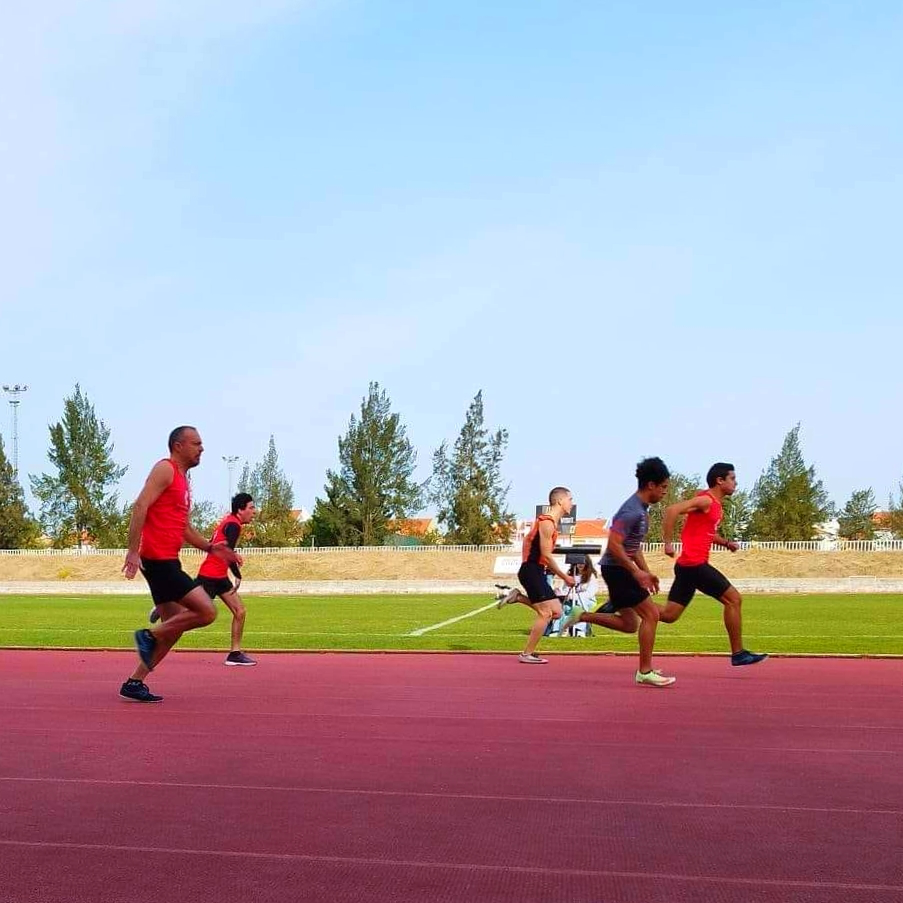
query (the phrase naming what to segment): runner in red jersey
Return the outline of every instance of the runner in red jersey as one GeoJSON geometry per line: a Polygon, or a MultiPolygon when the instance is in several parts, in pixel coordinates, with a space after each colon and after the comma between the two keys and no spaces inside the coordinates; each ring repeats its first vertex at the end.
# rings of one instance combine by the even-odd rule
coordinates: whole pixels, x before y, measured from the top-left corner
{"type": "Polygon", "coordinates": [[[225,543],[213,544],[189,525],[191,499],[187,471],[199,464],[204,447],[195,427],[180,426],[169,435],[170,457],[159,461],[152,469],[141,492],[134,504],[129,527],[129,546],[122,571],[128,579],[133,579],[140,569],[148,583],[153,600],[163,620],[151,630],[140,629],[134,633],[140,664],[120,690],[120,696],[127,700],[141,702],[161,702],[163,697],[151,694],[143,679],[164,657],[185,631],[208,625],[215,620],[216,611],[210,598],[198,583],[183,571],[179,559],[181,547],[185,543],[214,554],[229,562],[240,562],[239,556],[225,543]]]}
{"type": "Polygon", "coordinates": [[[690,603],[697,590],[719,600],[723,605],[723,619],[730,643],[732,665],[739,666],[755,664],[767,658],[766,654],[749,652],[742,645],[742,598],[739,592],[720,571],[709,564],[709,555],[713,545],[723,546],[733,553],[739,548],[737,543],[723,538],[717,533],[722,517],[722,500],[735,492],[737,483],[733,464],[721,462],[713,465],[707,475],[708,489],[700,491],[691,499],[670,506],[666,509],[663,521],[664,552],[671,558],[675,553],[672,541],[675,523],[680,516],[687,515],[681,535],[682,552],[674,567],[675,578],[668,596],[668,601],[660,616],[660,622],[671,623],[677,621],[690,603]]]}
{"type": "MultiPolygon", "coordinates": [[[[241,650],[241,643],[246,617],[246,610],[238,592],[242,576],[237,562],[228,563],[214,553],[209,553],[201,565],[198,574],[198,581],[212,600],[219,596],[232,614],[230,651],[223,664],[230,666],[255,666],[257,662],[241,650]],[[235,577],[234,586],[228,576],[229,569],[235,577]]],[[[256,507],[250,494],[242,492],[235,495],[231,501],[231,513],[225,516],[217,527],[211,539],[214,545],[225,542],[231,549],[235,549],[243,526],[251,522],[256,514],[256,507]]]]}
{"type": "Polygon", "coordinates": [[[517,576],[526,594],[514,589],[498,597],[498,608],[507,604],[522,603],[532,608],[537,613],[524,650],[519,656],[520,663],[543,664],[548,660],[535,655],[535,648],[551,620],[562,617],[561,603],[549,584],[546,574],[550,572],[558,576],[569,586],[573,586],[576,580],[564,572],[554,560],[553,553],[557,538],[557,529],[561,516],[569,514],[573,506],[571,491],[563,487],[556,487],[550,492],[548,513],[538,516],[532,529],[523,542],[522,563],[517,576]]]}

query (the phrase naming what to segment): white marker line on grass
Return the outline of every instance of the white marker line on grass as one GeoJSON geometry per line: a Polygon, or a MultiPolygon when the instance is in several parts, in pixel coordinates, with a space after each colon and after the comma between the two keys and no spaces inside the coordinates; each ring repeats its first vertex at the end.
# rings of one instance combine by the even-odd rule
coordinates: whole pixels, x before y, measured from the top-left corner
{"type": "Polygon", "coordinates": [[[497,602],[492,602],[487,605],[458,616],[439,623],[415,630],[406,635],[412,637],[421,636],[426,633],[455,623],[474,616],[497,606],[497,602]]]}

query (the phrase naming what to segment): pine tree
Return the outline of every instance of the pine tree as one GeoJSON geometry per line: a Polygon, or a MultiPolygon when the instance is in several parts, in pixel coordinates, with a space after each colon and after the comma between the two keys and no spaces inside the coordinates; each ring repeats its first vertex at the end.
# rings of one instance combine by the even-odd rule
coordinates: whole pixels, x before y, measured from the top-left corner
{"type": "Polygon", "coordinates": [[[303,536],[303,529],[292,512],[294,500],[294,491],[291,483],[280,468],[274,437],[271,435],[267,453],[262,461],[252,469],[245,463],[238,485],[238,492],[248,492],[254,499],[257,511],[256,518],[243,535],[243,544],[260,547],[281,547],[298,545],[303,536]]]}
{"type": "Polygon", "coordinates": [[[877,510],[877,506],[872,488],[854,491],[838,515],[838,536],[843,539],[854,540],[870,540],[874,538],[876,530],[874,520],[874,516],[877,510]]]}
{"type": "Polygon", "coordinates": [[[501,479],[501,464],[508,440],[507,430],[499,429],[490,434],[484,425],[484,406],[480,390],[469,406],[464,423],[451,454],[445,441],[433,455],[433,499],[439,508],[438,521],[445,526],[447,542],[463,544],[488,544],[509,541],[514,525],[514,516],[505,509],[508,489],[501,479]]]}
{"type": "Polygon", "coordinates": [[[40,533],[39,526],[29,512],[25,502],[23,490],[17,479],[11,463],[6,456],[3,440],[0,435],[0,549],[18,549],[36,546],[40,533]]]}
{"type": "Polygon", "coordinates": [[[817,479],[814,467],[807,467],[804,461],[799,440],[800,425],[798,423],[786,436],[781,450],[755,484],[752,494],[754,509],[750,522],[750,537],[762,541],[807,541],[813,538],[816,526],[832,516],[832,508],[821,481],[817,479]]]}
{"type": "Polygon", "coordinates": [[[887,527],[895,538],[903,538],[903,481],[898,486],[896,498],[892,492],[888,500],[888,518],[887,527]]]}
{"type": "Polygon", "coordinates": [[[406,434],[400,415],[391,411],[391,404],[386,392],[373,382],[361,404],[360,418],[352,414],[346,434],[338,440],[340,466],[337,472],[329,470],[324,488],[325,498],[317,498],[308,528],[318,545],[372,546],[385,544],[391,520],[407,518],[419,511],[423,502],[424,488],[413,479],[416,462],[416,453],[406,434]]]}
{"type": "Polygon", "coordinates": [[[117,467],[112,458],[113,444],[110,440],[111,431],[97,416],[88,398],[77,383],[73,395],[65,399],[63,416],[60,422],[50,426],[50,444],[48,458],[57,471],[55,475],[30,476],[33,494],[41,501],[41,525],[57,547],[80,545],[86,540],[101,546],[107,546],[118,531],[120,517],[116,488],[127,467],[117,467]]]}
{"type": "Polygon", "coordinates": [[[724,498],[722,503],[723,509],[722,520],[719,530],[720,535],[726,539],[743,542],[749,539],[750,523],[753,514],[750,492],[739,490],[732,495],[724,498]]]}
{"type": "Polygon", "coordinates": [[[221,519],[217,507],[212,501],[206,500],[200,500],[198,501],[192,501],[192,505],[189,517],[190,525],[202,535],[210,537],[221,519]]]}

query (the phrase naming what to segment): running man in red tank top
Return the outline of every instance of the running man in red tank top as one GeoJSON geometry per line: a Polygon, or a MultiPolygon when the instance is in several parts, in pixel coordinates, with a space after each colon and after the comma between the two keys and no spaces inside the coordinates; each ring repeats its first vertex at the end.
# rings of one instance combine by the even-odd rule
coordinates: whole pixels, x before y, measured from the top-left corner
{"type": "Polygon", "coordinates": [[[125,577],[132,580],[140,569],[148,583],[153,600],[163,620],[151,630],[141,629],[135,632],[135,641],[140,661],[138,667],[120,689],[120,697],[135,702],[160,702],[163,698],[151,693],[143,680],[164,657],[185,631],[209,625],[215,620],[216,610],[210,598],[201,586],[182,570],[178,554],[185,543],[216,555],[229,563],[241,563],[241,559],[225,542],[214,544],[189,525],[191,499],[187,471],[199,464],[204,447],[195,427],[180,426],[169,435],[170,457],[159,461],[152,469],[141,492],[134,504],[129,527],[129,544],[123,570],[125,577]]]}
{"type": "MultiPolygon", "coordinates": [[[[201,565],[198,574],[198,581],[212,600],[219,596],[232,614],[230,651],[223,664],[230,666],[255,666],[257,662],[242,651],[241,645],[246,616],[246,610],[238,592],[242,578],[238,562],[228,563],[211,551],[201,565]],[[230,570],[235,578],[234,586],[227,574],[230,570]]],[[[225,516],[214,531],[211,541],[214,545],[225,541],[231,549],[235,549],[243,527],[252,521],[256,513],[256,507],[251,495],[242,491],[231,499],[231,513],[225,516]]]]}
{"type": "Polygon", "coordinates": [[[550,492],[548,513],[538,516],[532,529],[523,542],[522,563],[517,576],[526,594],[515,589],[498,597],[498,608],[508,604],[522,603],[532,608],[537,613],[524,650],[519,656],[520,663],[545,664],[547,660],[535,655],[535,648],[551,620],[561,617],[562,610],[560,601],[547,580],[547,571],[557,575],[569,586],[573,586],[576,579],[563,571],[554,560],[553,553],[557,538],[557,529],[561,516],[569,514],[573,506],[571,491],[563,487],[556,487],[550,492]]]}
{"type": "Polygon", "coordinates": [[[742,632],[741,595],[722,573],[708,563],[712,545],[722,546],[734,553],[739,547],[737,543],[723,538],[717,533],[722,517],[722,501],[735,492],[737,483],[734,465],[720,461],[710,468],[707,475],[708,489],[700,491],[691,499],[671,505],[666,509],[663,521],[664,552],[674,558],[673,533],[677,519],[686,514],[686,520],[681,535],[682,552],[674,567],[675,578],[668,596],[668,601],[660,616],[660,622],[673,623],[679,619],[691,601],[697,590],[719,600],[723,606],[723,619],[730,643],[732,665],[739,666],[755,664],[767,658],[766,654],[750,652],[743,647],[742,632]]]}

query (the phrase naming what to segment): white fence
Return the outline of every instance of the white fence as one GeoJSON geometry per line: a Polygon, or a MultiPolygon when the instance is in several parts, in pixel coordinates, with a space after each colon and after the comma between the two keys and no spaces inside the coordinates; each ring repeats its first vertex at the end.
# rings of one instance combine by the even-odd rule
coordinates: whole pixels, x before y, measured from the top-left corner
{"type": "MultiPolygon", "coordinates": [[[[305,546],[283,547],[240,547],[239,551],[243,557],[277,555],[293,555],[374,552],[393,554],[465,552],[483,552],[490,553],[509,552],[516,547],[509,545],[423,545],[419,546],[386,546],[320,547],[305,546]]],[[[58,556],[67,557],[78,556],[125,557],[126,549],[98,549],[90,547],[74,547],[65,549],[38,549],[0,550],[0,556],[16,556],[31,557],[58,556]]],[[[181,550],[181,556],[200,556],[206,554],[200,550],[188,547],[181,550]]]]}
{"type": "MultiPolygon", "coordinates": [[[[846,551],[864,552],[903,551],[903,539],[888,540],[824,540],[802,541],[756,541],[739,543],[741,551],[767,550],[821,552],[846,551]]],[[[644,550],[652,552],[661,552],[664,547],[663,543],[644,544],[644,550]]],[[[712,552],[726,552],[726,548],[715,546],[712,552]]],[[[674,543],[675,550],[680,551],[681,543],[674,543]]]]}
{"type": "MultiPolygon", "coordinates": [[[[398,554],[439,554],[451,552],[520,553],[520,544],[508,545],[492,545],[432,545],[410,546],[324,547],[307,546],[262,548],[252,547],[241,547],[240,551],[243,557],[278,555],[373,553],[398,554]]],[[[744,551],[766,550],[820,552],[846,551],[865,552],[903,551],[903,539],[862,541],[838,540],[751,542],[740,543],[740,548],[744,551]]],[[[0,550],[0,556],[23,556],[28,557],[55,556],[68,557],[80,555],[91,556],[125,557],[126,549],[99,549],[83,547],[64,549],[42,549],[0,550]]],[[[663,549],[663,543],[644,544],[645,551],[660,553],[663,549]]],[[[199,556],[205,553],[193,548],[184,548],[182,554],[188,556],[199,556]]],[[[713,552],[727,551],[719,547],[714,547],[713,552]]],[[[680,543],[674,543],[675,548],[678,552],[681,547],[680,543]]]]}

